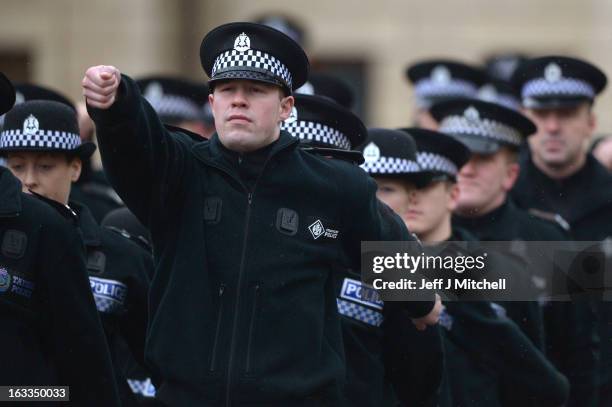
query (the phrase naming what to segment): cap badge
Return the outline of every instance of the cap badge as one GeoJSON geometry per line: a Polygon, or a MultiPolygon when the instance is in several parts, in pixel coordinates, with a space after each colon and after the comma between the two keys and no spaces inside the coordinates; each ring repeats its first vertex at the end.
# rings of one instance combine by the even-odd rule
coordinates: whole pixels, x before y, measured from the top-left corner
{"type": "Polygon", "coordinates": [[[15,105],[23,103],[26,101],[24,96],[23,93],[19,92],[16,92],[15,97],[15,105]]]}
{"type": "Polygon", "coordinates": [[[375,143],[371,142],[364,148],[363,155],[366,163],[370,163],[375,162],[380,159],[380,149],[375,143]]]}
{"type": "Polygon", "coordinates": [[[23,133],[26,135],[34,135],[38,132],[39,128],[39,122],[35,116],[31,114],[24,120],[23,127],[23,133]]]}
{"type": "Polygon", "coordinates": [[[495,102],[496,101],[498,97],[498,93],[494,86],[490,84],[487,84],[480,88],[478,92],[478,98],[487,101],[491,102],[495,102]]]}
{"type": "Polygon", "coordinates": [[[308,81],[298,89],[294,92],[307,95],[315,95],[315,91],[313,85],[309,82],[308,81]]]}
{"type": "Polygon", "coordinates": [[[250,38],[243,32],[235,39],[234,46],[234,50],[241,52],[249,51],[250,47],[250,38]]]}
{"type": "Polygon", "coordinates": [[[480,121],[480,116],[478,110],[473,106],[469,106],[464,112],[464,117],[470,122],[476,122],[480,121]]]}
{"type": "Polygon", "coordinates": [[[296,122],[298,119],[298,113],[296,107],[294,106],[291,111],[290,116],[283,122],[287,123],[287,124],[296,122]]]}
{"type": "Polygon", "coordinates": [[[547,81],[552,83],[560,80],[562,76],[562,71],[560,67],[560,66],[555,63],[551,63],[545,67],[544,76],[546,80],[547,81]]]}
{"type": "Polygon", "coordinates": [[[146,88],[144,93],[144,97],[152,104],[159,102],[163,97],[163,88],[160,83],[156,82],[151,82],[146,88]]]}
{"type": "Polygon", "coordinates": [[[431,78],[433,82],[439,85],[443,85],[448,84],[451,80],[451,74],[449,70],[446,66],[440,65],[434,68],[431,73],[431,78]]]}

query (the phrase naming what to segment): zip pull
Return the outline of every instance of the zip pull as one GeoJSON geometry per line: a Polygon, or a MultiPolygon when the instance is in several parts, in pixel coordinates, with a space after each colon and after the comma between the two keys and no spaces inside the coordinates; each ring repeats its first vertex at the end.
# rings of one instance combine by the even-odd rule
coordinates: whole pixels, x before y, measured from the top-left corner
{"type": "Polygon", "coordinates": [[[220,284],[219,288],[219,292],[218,296],[221,297],[222,297],[225,289],[225,285],[224,284],[220,284]]]}
{"type": "Polygon", "coordinates": [[[250,205],[252,202],[252,198],[253,194],[252,192],[248,192],[247,199],[248,197],[248,204],[250,205]]]}

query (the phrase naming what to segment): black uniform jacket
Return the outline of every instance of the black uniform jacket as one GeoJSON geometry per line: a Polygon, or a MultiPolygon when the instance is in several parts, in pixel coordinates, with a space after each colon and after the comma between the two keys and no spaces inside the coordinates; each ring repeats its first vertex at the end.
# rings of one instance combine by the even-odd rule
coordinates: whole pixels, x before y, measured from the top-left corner
{"type": "Polygon", "coordinates": [[[0,332],[0,348],[4,350],[0,379],[1,385],[59,385],[70,386],[70,399],[75,405],[92,406],[113,406],[119,403],[108,349],[102,328],[89,287],[81,242],[73,227],[52,208],[35,197],[21,192],[21,184],[7,169],[0,167],[0,318],[2,325],[0,332]]]}
{"type": "MultiPolygon", "coordinates": [[[[600,241],[612,236],[612,176],[591,154],[587,155],[585,164],[578,172],[563,180],[552,180],[535,166],[529,154],[524,154],[521,158],[521,174],[511,194],[518,205],[526,210],[535,209],[560,214],[570,225],[570,238],[579,241],[600,241]]],[[[576,379],[581,378],[583,391],[571,399],[577,400],[572,405],[594,406],[598,404],[594,396],[587,397],[587,393],[592,394],[591,389],[599,383],[612,383],[612,342],[605,339],[612,337],[612,308],[609,303],[601,302],[598,308],[598,332],[601,343],[601,359],[599,373],[592,369],[594,354],[586,359],[583,357],[575,358],[569,363],[576,365],[588,364],[576,371],[576,379]],[[592,374],[585,374],[587,368],[591,368],[592,374]]],[[[590,338],[585,333],[584,338],[590,338]]],[[[581,324],[584,329],[589,328],[581,324]]],[[[593,321],[592,317],[587,321],[593,321]]]]}
{"type": "Polygon", "coordinates": [[[197,142],[183,133],[166,130],[130,78],[123,76],[117,101],[107,110],[90,109],[90,114],[96,123],[103,161],[109,180],[127,205],[152,233],[156,267],[150,293],[150,318],[145,355],[158,376],[159,398],[171,404],[206,404],[250,402],[254,405],[310,405],[341,400],[341,384],[345,376],[343,348],[332,275],[334,267],[345,255],[354,269],[359,269],[360,241],[384,239],[391,229],[406,226],[390,225],[381,217],[379,203],[375,196],[376,184],[360,168],[339,160],[331,160],[300,150],[297,139],[283,131],[278,140],[258,153],[241,156],[224,148],[215,134],[210,141],[197,142]]]}

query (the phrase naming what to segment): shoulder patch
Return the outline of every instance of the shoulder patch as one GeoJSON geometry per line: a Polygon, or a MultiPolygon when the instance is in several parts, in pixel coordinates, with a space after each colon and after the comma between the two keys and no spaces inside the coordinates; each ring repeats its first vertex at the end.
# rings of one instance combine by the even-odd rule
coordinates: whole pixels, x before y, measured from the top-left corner
{"type": "Polygon", "coordinates": [[[1,247],[1,251],[3,255],[9,258],[18,259],[24,256],[27,245],[27,236],[24,232],[16,230],[7,230],[4,234],[2,241],[1,247]]]}
{"type": "Polygon", "coordinates": [[[530,208],[528,211],[529,214],[540,219],[555,223],[561,227],[564,231],[570,231],[571,228],[568,222],[560,215],[556,213],[550,212],[545,211],[534,208],[530,208]]]}
{"type": "Polygon", "coordinates": [[[380,298],[378,292],[372,287],[358,280],[349,278],[345,278],[341,290],[340,297],[344,299],[366,305],[379,310],[383,310],[384,303],[380,298]]]}

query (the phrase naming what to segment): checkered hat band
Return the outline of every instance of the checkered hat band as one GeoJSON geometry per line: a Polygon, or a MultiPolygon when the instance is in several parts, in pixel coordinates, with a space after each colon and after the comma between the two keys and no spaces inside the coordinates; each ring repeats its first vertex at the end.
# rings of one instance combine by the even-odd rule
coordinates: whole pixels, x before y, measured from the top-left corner
{"type": "Polygon", "coordinates": [[[431,98],[446,98],[473,97],[477,92],[477,87],[470,82],[458,79],[454,79],[445,83],[441,83],[428,78],[420,81],[415,84],[414,91],[417,96],[424,99],[431,98]]]}
{"type": "Polygon", "coordinates": [[[359,304],[337,298],[337,306],[339,314],[349,318],[351,318],[373,326],[379,327],[383,321],[383,316],[381,313],[359,304]]]}
{"type": "Polygon", "coordinates": [[[560,80],[552,82],[542,78],[538,78],[527,82],[523,86],[521,95],[523,99],[552,96],[585,97],[591,99],[595,97],[595,92],[593,87],[587,82],[582,80],[569,78],[561,78],[560,80]]]}
{"type": "Polygon", "coordinates": [[[370,174],[375,174],[379,175],[384,174],[402,174],[419,172],[421,170],[417,162],[401,158],[389,157],[380,156],[376,161],[369,162],[366,160],[360,167],[370,174]]]}
{"type": "Polygon", "coordinates": [[[229,69],[239,67],[252,68],[269,73],[276,77],[281,78],[283,82],[287,84],[290,89],[292,86],[292,78],[289,69],[280,61],[271,55],[261,51],[250,49],[244,52],[240,52],[236,50],[231,50],[221,53],[216,59],[213,65],[212,72],[213,80],[216,74],[229,69]]]}
{"type": "Polygon", "coordinates": [[[334,146],[339,149],[350,150],[351,148],[351,144],[348,138],[341,132],[335,129],[319,123],[307,121],[298,121],[300,120],[290,123],[282,122],[281,127],[282,129],[287,131],[294,136],[304,140],[308,140],[322,143],[334,146]]]}
{"type": "Polygon", "coordinates": [[[440,124],[439,131],[449,134],[460,135],[473,135],[491,139],[500,142],[518,146],[522,146],[523,138],[519,131],[496,121],[488,119],[477,119],[479,120],[468,119],[463,116],[447,116],[440,124]]]}
{"type": "Polygon", "coordinates": [[[183,118],[186,120],[199,120],[200,112],[198,105],[185,97],[170,95],[165,95],[161,98],[157,99],[147,99],[150,104],[159,115],[183,118]]]}
{"type": "Polygon", "coordinates": [[[73,150],[81,145],[81,140],[78,134],[60,131],[43,130],[39,130],[32,134],[26,134],[19,130],[5,130],[0,133],[0,148],[30,148],[34,147],[58,149],[63,150],[73,150]]]}
{"type": "Polygon", "coordinates": [[[453,162],[447,158],[441,155],[429,152],[418,152],[417,155],[417,161],[422,171],[437,171],[456,176],[458,172],[457,166],[453,162]]]}

